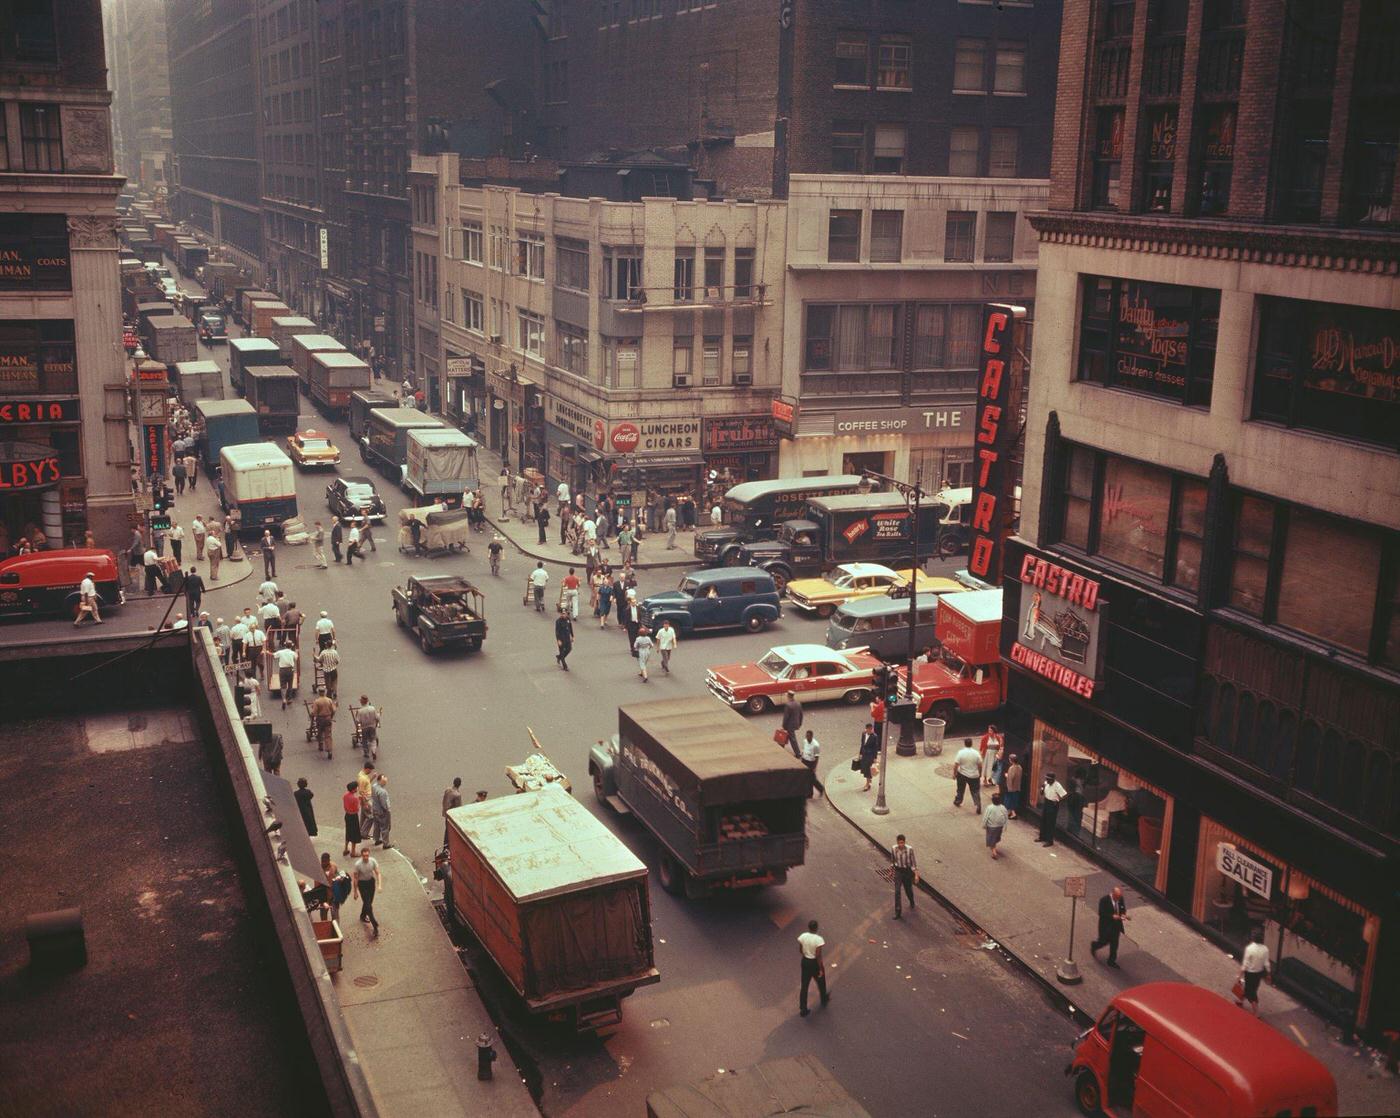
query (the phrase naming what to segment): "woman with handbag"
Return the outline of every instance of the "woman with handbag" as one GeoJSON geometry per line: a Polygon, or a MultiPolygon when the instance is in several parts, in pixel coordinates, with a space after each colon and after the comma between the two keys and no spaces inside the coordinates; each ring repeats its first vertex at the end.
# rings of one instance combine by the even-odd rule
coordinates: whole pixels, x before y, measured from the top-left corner
{"type": "Polygon", "coordinates": [[[1241,969],[1232,992],[1237,1006],[1243,1007],[1243,1002],[1248,1001],[1255,1016],[1259,1016],[1259,1005],[1258,992],[1261,981],[1271,974],[1270,955],[1261,929],[1255,929],[1251,936],[1251,941],[1244,949],[1241,960],[1241,969]]]}

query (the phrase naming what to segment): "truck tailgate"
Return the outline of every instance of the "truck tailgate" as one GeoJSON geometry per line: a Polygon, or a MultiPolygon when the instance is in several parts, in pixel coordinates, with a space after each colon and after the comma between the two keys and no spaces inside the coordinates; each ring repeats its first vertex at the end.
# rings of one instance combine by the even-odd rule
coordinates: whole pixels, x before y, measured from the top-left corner
{"type": "Polygon", "coordinates": [[[803,833],[769,835],[755,838],[734,839],[698,847],[696,851],[697,871],[703,875],[728,871],[763,868],[782,868],[803,865],[805,858],[806,841],[803,833]]]}

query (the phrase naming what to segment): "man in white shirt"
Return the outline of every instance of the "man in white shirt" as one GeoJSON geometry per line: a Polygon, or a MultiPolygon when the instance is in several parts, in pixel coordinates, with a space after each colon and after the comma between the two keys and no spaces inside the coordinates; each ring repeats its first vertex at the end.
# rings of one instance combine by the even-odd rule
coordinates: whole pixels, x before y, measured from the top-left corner
{"type": "Polygon", "coordinates": [[[800,1016],[808,1016],[808,992],[811,981],[816,981],[822,1005],[826,1006],[830,1000],[825,981],[822,954],[824,939],[818,933],[818,922],[814,919],[808,923],[808,930],[798,936],[801,961],[801,984],[799,1004],[800,1016]]]}
{"type": "Polygon", "coordinates": [[[260,586],[258,592],[258,598],[261,604],[266,604],[270,602],[275,602],[278,592],[278,585],[270,578],[265,580],[260,586]]]}
{"type": "Polygon", "coordinates": [[[544,590],[547,585],[549,576],[541,560],[530,574],[529,579],[537,612],[544,612],[544,590]]]}
{"type": "Polygon", "coordinates": [[[719,527],[722,523],[722,508],[717,502],[712,508],[710,514],[710,519],[712,526],[719,527]]]}
{"type": "Polygon", "coordinates": [[[275,623],[280,621],[281,615],[281,611],[275,601],[270,601],[261,606],[258,611],[258,615],[265,627],[275,627],[275,623]]]}
{"type": "Polygon", "coordinates": [[[1043,798],[1040,830],[1037,842],[1047,846],[1054,846],[1054,832],[1060,804],[1068,792],[1059,782],[1053,772],[1047,772],[1045,776],[1042,791],[1043,798]]]}
{"type": "Polygon", "coordinates": [[[585,517],[582,527],[582,530],[586,548],[590,545],[595,544],[597,540],[597,525],[595,521],[592,517],[585,517]]]}
{"type": "Polygon", "coordinates": [[[957,789],[953,806],[960,808],[966,791],[970,790],[977,814],[981,815],[980,781],[982,762],[981,754],[974,745],[971,738],[966,738],[963,746],[956,755],[954,760],[957,789]]]}
{"type": "Polygon", "coordinates": [[[282,646],[274,655],[278,672],[279,688],[282,709],[286,709],[291,700],[291,693],[294,689],[297,663],[297,652],[292,646],[282,646]]]}
{"type": "Polygon", "coordinates": [[[335,627],[326,611],[321,611],[319,618],[315,624],[315,630],[318,646],[323,649],[331,646],[335,640],[335,627]]]}
{"type": "Polygon", "coordinates": [[[660,652],[662,669],[666,674],[670,674],[669,667],[671,655],[677,645],[677,637],[676,632],[669,620],[664,620],[656,635],[656,641],[657,647],[660,652]]]}
{"type": "Polygon", "coordinates": [[[245,646],[249,631],[247,624],[240,618],[236,618],[235,623],[229,630],[230,644],[228,658],[230,663],[237,664],[242,662],[245,656],[245,646]]]}
{"type": "Polygon", "coordinates": [[[361,539],[361,532],[358,522],[352,521],[347,536],[347,546],[345,556],[347,566],[353,566],[353,560],[358,557],[365,561],[360,551],[361,539]]]}
{"type": "Polygon", "coordinates": [[[562,519],[565,509],[569,507],[571,499],[569,485],[565,482],[561,481],[557,488],[556,493],[557,502],[558,506],[557,510],[558,516],[562,519]]]}
{"type": "Polygon", "coordinates": [[[808,729],[801,744],[800,751],[800,760],[811,772],[813,779],[813,788],[809,788],[808,798],[812,797],[813,789],[824,793],[824,787],[817,778],[817,770],[821,747],[812,730],[808,729]]]}
{"type": "Polygon", "coordinates": [[[248,658],[252,673],[256,676],[261,675],[265,670],[264,658],[263,654],[266,641],[266,633],[260,628],[255,627],[250,630],[247,639],[248,658]]]}
{"type": "Polygon", "coordinates": [[[143,556],[143,565],[145,573],[145,590],[147,594],[154,594],[159,584],[163,584],[163,577],[161,573],[159,553],[152,547],[146,550],[143,556]]]}
{"type": "Polygon", "coordinates": [[[88,571],[82,580],[80,586],[80,610],[74,622],[75,627],[80,625],[84,616],[90,614],[97,625],[103,623],[99,612],[97,594],[94,578],[94,572],[88,571]]]}

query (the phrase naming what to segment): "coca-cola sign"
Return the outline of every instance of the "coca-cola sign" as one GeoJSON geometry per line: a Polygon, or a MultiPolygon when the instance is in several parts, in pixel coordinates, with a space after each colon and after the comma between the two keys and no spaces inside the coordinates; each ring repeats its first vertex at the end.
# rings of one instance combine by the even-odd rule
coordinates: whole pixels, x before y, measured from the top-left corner
{"type": "Polygon", "coordinates": [[[635,452],[640,441],[640,431],[635,424],[628,422],[614,424],[611,433],[611,444],[614,450],[619,453],[631,453],[635,452]]]}

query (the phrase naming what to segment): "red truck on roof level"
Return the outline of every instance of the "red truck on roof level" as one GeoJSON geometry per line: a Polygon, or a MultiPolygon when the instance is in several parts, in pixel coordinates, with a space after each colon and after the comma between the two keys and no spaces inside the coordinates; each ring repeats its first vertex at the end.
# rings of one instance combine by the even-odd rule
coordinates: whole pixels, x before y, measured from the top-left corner
{"type": "Polygon", "coordinates": [[[957,714],[993,711],[1006,702],[1007,676],[999,654],[999,642],[1002,619],[1002,592],[999,588],[943,596],[939,600],[935,632],[941,645],[939,659],[933,662],[916,661],[913,677],[913,692],[918,704],[918,717],[935,717],[950,723],[957,714]]]}

